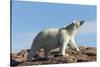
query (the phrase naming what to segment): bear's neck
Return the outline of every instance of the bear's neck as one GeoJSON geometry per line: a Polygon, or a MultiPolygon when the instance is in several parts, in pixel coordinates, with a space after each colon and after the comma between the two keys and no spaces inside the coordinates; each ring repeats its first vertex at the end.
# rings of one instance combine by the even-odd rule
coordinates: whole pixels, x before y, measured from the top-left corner
{"type": "Polygon", "coordinates": [[[78,30],[74,30],[73,26],[70,25],[65,28],[68,32],[66,32],[70,34],[68,35],[75,35],[77,31],[78,30]]]}
{"type": "Polygon", "coordinates": [[[76,35],[77,31],[76,31],[72,29],[71,30],[67,29],[66,30],[69,35],[76,35]]]}
{"type": "Polygon", "coordinates": [[[65,28],[61,28],[61,30],[64,29],[62,30],[66,30],[69,35],[75,35],[77,32],[77,30],[75,30],[71,27],[67,27],[65,28]]]}

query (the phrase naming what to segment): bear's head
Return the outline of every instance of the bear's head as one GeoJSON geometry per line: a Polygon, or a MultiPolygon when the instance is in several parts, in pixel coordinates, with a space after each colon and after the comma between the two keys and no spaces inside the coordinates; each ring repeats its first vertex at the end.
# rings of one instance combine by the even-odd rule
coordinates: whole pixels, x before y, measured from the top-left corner
{"type": "Polygon", "coordinates": [[[69,25],[66,27],[64,28],[71,33],[71,34],[76,33],[81,25],[83,25],[84,21],[85,20],[76,20],[74,21],[69,25]]]}
{"type": "Polygon", "coordinates": [[[78,21],[80,20],[76,20],[72,22],[72,25],[74,29],[78,29],[84,22],[84,20],[78,21]]]}
{"type": "Polygon", "coordinates": [[[71,24],[66,27],[67,30],[77,30],[84,22],[84,20],[74,20],[71,24]]]}

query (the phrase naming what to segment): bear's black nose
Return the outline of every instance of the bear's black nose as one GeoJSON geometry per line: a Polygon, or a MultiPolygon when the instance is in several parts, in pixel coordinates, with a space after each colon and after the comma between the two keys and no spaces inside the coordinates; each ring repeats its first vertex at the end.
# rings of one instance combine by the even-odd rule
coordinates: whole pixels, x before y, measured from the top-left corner
{"type": "Polygon", "coordinates": [[[80,23],[81,26],[84,22],[84,20],[81,20],[80,23]]]}

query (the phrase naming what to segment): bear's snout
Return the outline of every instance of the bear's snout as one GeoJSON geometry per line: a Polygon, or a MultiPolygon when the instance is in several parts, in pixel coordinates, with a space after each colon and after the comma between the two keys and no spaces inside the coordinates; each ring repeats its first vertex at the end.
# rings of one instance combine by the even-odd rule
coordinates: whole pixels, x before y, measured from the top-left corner
{"type": "Polygon", "coordinates": [[[85,22],[84,21],[85,20],[80,21],[80,25],[81,25],[85,22]]]}

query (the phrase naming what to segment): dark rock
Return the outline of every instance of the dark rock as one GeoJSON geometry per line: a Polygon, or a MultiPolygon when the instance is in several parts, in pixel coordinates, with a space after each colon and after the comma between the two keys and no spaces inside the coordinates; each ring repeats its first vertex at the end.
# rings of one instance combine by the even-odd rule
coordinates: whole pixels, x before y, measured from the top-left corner
{"type": "Polygon", "coordinates": [[[23,62],[18,62],[15,60],[11,59],[10,61],[10,65],[13,66],[15,66],[23,62]]]}
{"type": "Polygon", "coordinates": [[[21,51],[17,54],[17,57],[27,57],[29,50],[27,49],[25,49],[21,51]]]}

